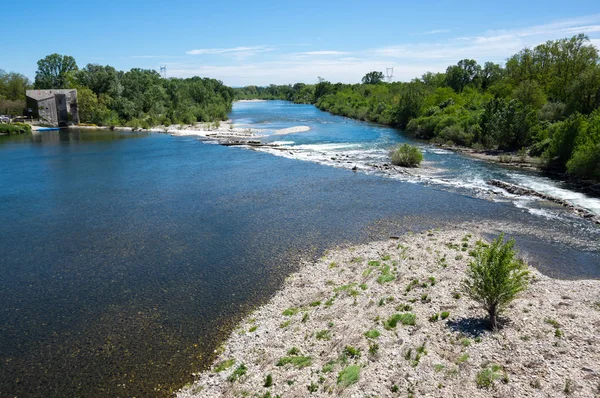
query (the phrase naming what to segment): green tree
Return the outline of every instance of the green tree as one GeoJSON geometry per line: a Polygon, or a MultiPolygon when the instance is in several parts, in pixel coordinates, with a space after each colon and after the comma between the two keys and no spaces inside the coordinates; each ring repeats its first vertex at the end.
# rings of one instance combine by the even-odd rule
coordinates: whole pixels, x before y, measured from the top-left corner
{"type": "Polygon", "coordinates": [[[73,57],[54,53],[45,57],[37,62],[38,68],[36,72],[34,85],[36,89],[55,89],[68,88],[67,83],[74,72],[78,70],[77,65],[73,57]]]}
{"type": "Polygon", "coordinates": [[[103,66],[95,64],[88,64],[86,67],[80,70],[75,73],[75,81],[79,84],[87,87],[93,91],[96,95],[107,94],[111,97],[116,97],[120,95],[122,91],[122,87],[119,80],[118,72],[111,66],[103,66]]]}
{"type": "Polygon", "coordinates": [[[537,81],[525,80],[519,84],[517,88],[513,92],[512,97],[525,105],[537,110],[541,109],[543,105],[547,102],[546,96],[543,90],[537,81]]]}
{"type": "Polygon", "coordinates": [[[498,318],[508,304],[527,288],[529,275],[526,264],[516,257],[517,253],[514,248],[515,242],[513,238],[504,243],[504,234],[502,234],[488,246],[481,246],[477,249],[475,258],[469,265],[466,278],[463,282],[463,289],[470,298],[480,303],[487,313],[492,330],[498,330],[498,318]]]}
{"type": "Polygon", "coordinates": [[[504,69],[499,65],[492,62],[486,62],[481,72],[481,85],[483,90],[486,90],[493,85],[502,79],[504,75],[504,69]]]}
{"type": "Polygon", "coordinates": [[[462,92],[467,85],[479,86],[479,80],[481,72],[481,67],[474,59],[464,59],[459,61],[457,65],[449,66],[446,71],[446,79],[448,86],[458,93],[462,92]]]}
{"type": "Polygon", "coordinates": [[[373,71],[368,73],[362,78],[362,83],[365,84],[378,84],[382,82],[383,82],[384,76],[383,72],[377,71],[373,71]]]}
{"type": "Polygon", "coordinates": [[[0,99],[5,99],[14,101],[21,100],[25,100],[25,91],[31,87],[29,79],[23,75],[18,73],[12,72],[7,73],[0,69],[0,99]]]}

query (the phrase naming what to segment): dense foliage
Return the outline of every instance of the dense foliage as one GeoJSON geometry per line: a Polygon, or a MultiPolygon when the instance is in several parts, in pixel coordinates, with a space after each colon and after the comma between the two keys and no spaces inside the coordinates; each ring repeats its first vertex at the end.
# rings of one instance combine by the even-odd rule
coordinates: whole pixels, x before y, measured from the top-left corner
{"type": "Polygon", "coordinates": [[[548,168],[582,178],[600,180],[599,160],[600,136],[600,58],[596,49],[584,34],[545,43],[531,49],[525,49],[509,58],[504,67],[490,62],[480,65],[474,60],[466,59],[448,67],[444,73],[428,73],[410,82],[384,83],[381,75],[370,71],[363,79],[363,84],[335,84],[319,79],[319,84],[309,85],[299,83],[292,86],[247,87],[235,90],[238,98],[284,99],[301,103],[313,103],[322,110],[357,119],[397,126],[418,137],[442,144],[457,145],[482,149],[499,149],[513,151],[527,149],[531,155],[542,156],[548,168]]]}
{"type": "Polygon", "coordinates": [[[514,248],[514,238],[504,242],[504,234],[502,234],[489,245],[480,245],[476,251],[475,258],[470,264],[467,273],[467,278],[463,283],[464,290],[471,298],[479,302],[488,314],[490,325],[493,330],[498,329],[498,317],[502,312],[516,297],[520,293],[527,288],[529,275],[526,264],[516,257],[516,252],[514,248]]]}
{"type": "Polygon", "coordinates": [[[36,74],[35,87],[40,89],[51,88],[76,88],[78,92],[79,115],[81,123],[90,123],[100,125],[124,125],[147,128],[159,124],[167,125],[182,123],[187,124],[226,119],[231,108],[234,94],[232,89],[213,79],[195,77],[186,79],[164,79],[155,71],[134,68],[127,72],[119,71],[112,67],[91,64],[79,69],[72,57],[53,54],[39,61],[36,74]]]}
{"type": "Polygon", "coordinates": [[[31,87],[29,79],[21,74],[12,72],[8,73],[0,69],[0,114],[17,115],[21,115],[25,107],[25,91],[31,87]]]}
{"type": "Polygon", "coordinates": [[[0,134],[6,134],[10,135],[19,134],[29,134],[33,131],[29,124],[21,123],[7,123],[5,124],[0,124],[0,134]]]}

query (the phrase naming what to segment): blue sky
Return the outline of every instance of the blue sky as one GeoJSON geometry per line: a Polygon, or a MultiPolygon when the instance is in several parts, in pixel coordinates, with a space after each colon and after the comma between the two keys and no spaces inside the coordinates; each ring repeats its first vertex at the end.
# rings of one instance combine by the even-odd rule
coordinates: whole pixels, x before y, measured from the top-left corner
{"type": "Polygon", "coordinates": [[[501,62],[526,46],[533,46],[546,41],[585,32],[600,49],[600,3],[596,1],[504,1],[500,2],[472,1],[312,1],[239,1],[229,0],[207,1],[125,1],[73,1],[72,9],[67,7],[68,3],[35,0],[26,2],[11,2],[2,6],[0,34],[5,40],[0,51],[0,69],[22,73],[33,79],[37,60],[53,52],[74,56],[80,68],[89,63],[107,64],[126,71],[134,67],[156,69],[167,64],[167,74],[172,77],[202,76],[216,78],[231,86],[316,82],[318,76],[334,82],[357,82],[369,71],[394,67],[395,80],[406,81],[430,71],[441,71],[462,58],[473,58],[482,63],[488,61],[501,62]]]}

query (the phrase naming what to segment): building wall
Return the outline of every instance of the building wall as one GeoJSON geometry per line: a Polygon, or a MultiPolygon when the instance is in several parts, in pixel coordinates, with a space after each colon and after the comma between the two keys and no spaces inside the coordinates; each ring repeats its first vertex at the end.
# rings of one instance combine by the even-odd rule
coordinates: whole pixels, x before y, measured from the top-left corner
{"type": "Polygon", "coordinates": [[[27,90],[27,107],[32,109],[32,117],[37,118],[44,123],[56,126],[68,125],[71,122],[75,124],[79,123],[77,99],[77,91],[74,89],[61,89],[59,90],[27,90]]]}

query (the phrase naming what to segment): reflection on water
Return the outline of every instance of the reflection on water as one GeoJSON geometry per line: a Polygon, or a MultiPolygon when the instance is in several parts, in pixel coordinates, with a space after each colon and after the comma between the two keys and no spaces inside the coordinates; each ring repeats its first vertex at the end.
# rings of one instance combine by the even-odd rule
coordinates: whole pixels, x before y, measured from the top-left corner
{"type": "MultiPolygon", "coordinates": [[[[219,339],[248,308],[267,299],[301,258],[312,258],[333,245],[379,239],[406,231],[453,225],[466,220],[478,223],[497,221],[533,225],[542,230],[563,231],[565,226],[523,212],[511,205],[494,203],[422,186],[274,156],[264,153],[205,144],[193,138],[164,135],[84,130],[64,132],[46,132],[38,138],[0,141],[0,320],[0,392],[13,396],[164,396],[191,380],[191,373],[206,365],[219,339]]],[[[571,277],[600,277],[597,254],[562,245],[548,245],[543,251],[562,250],[570,260],[549,271],[571,277]]],[[[536,236],[529,236],[534,257],[536,236]]]]}

